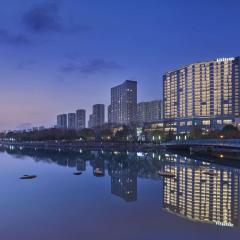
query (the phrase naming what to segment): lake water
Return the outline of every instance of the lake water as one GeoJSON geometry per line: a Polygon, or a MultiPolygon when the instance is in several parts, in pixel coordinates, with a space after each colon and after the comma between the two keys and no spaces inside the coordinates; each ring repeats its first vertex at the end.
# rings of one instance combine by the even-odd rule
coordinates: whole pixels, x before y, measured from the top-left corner
{"type": "Polygon", "coordinates": [[[10,147],[9,149],[0,148],[0,239],[6,240],[19,239],[29,240],[48,239],[68,240],[83,239],[128,239],[132,240],[161,239],[230,239],[240,239],[240,184],[239,180],[240,172],[237,166],[233,167],[204,162],[173,154],[167,153],[118,152],[90,151],[66,152],[58,150],[33,150],[10,147]],[[159,170],[173,173],[176,177],[170,178],[163,177],[158,174],[159,170]],[[29,180],[22,180],[18,178],[25,174],[36,174],[37,178],[29,180]],[[81,175],[77,176],[72,173],[82,171],[81,175]]]}

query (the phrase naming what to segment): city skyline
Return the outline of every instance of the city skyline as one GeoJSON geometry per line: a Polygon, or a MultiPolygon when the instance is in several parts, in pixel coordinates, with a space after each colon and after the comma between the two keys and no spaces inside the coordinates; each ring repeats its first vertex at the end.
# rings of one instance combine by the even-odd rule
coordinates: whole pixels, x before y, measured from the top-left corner
{"type": "MultiPolygon", "coordinates": [[[[103,112],[104,116],[101,124],[91,123],[93,121],[93,117],[94,113],[90,111],[90,112],[86,114],[86,109],[77,109],[75,113],[68,112],[62,113],[58,113],[57,117],[57,121],[52,122],[50,126],[46,126],[49,127],[53,127],[81,129],[85,127],[77,127],[77,117],[76,115],[78,111],[84,111],[84,120],[83,126],[90,128],[99,127],[106,123],[112,123],[127,124],[132,122],[145,123],[168,121],[171,118],[164,116],[164,87],[162,90],[161,95],[161,99],[153,99],[143,102],[139,101],[137,92],[139,91],[137,86],[139,81],[127,80],[121,83],[116,86],[111,87],[110,92],[110,104],[100,104],[96,103],[91,107],[93,112],[94,106],[100,105],[103,106],[103,112]],[[135,101],[136,107],[134,115],[136,114],[136,120],[131,120],[127,123],[121,122],[120,119],[116,121],[112,121],[113,113],[109,113],[113,110],[112,109],[111,105],[113,94],[112,90],[124,86],[128,82],[132,82],[136,84],[136,93],[136,97],[135,101]],[[150,116],[146,116],[149,115],[148,111],[153,111],[151,104],[158,103],[156,102],[161,102],[160,110],[155,109],[154,115],[155,119],[151,121],[147,120],[150,116]],[[67,119],[60,120],[60,122],[65,122],[59,124],[59,123],[59,117],[61,118],[63,117],[67,119]],[[141,121],[144,115],[147,115],[144,117],[147,117],[145,121],[141,121]],[[69,115],[75,115],[70,117],[70,119],[74,117],[74,121],[69,119],[69,115]],[[139,107],[144,104],[146,109],[141,107],[140,111],[139,107]],[[72,122],[69,128],[69,121],[72,121],[72,122]],[[108,116],[105,120],[105,115],[108,116]],[[75,126],[72,126],[73,122],[75,126]],[[157,113],[156,110],[160,112],[157,113]],[[159,116],[156,114],[160,114],[159,116]],[[142,115],[141,117],[138,115],[142,115]]],[[[239,56],[237,57],[229,57],[217,58],[210,60],[202,62],[196,62],[179,66],[172,70],[166,71],[162,76],[162,81],[163,87],[166,75],[179,71],[179,69],[184,69],[189,66],[198,65],[200,66],[202,63],[206,63],[215,62],[220,64],[234,62],[239,62],[239,56]]],[[[35,128],[41,128],[45,127],[45,126],[40,123],[37,127],[29,123],[25,123],[18,129],[11,129],[14,130],[25,130],[35,128]]],[[[124,95],[125,90],[130,90],[128,89],[122,89],[124,95]]],[[[126,99],[121,101],[125,102],[126,99]]],[[[120,107],[119,109],[116,111],[120,111],[120,107]]],[[[177,117],[171,119],[177,119],[177,117]]],[[[227,123],[233,123],[232,121],[227,123]]],[[[120,96],[118,92],[118,97],[120,96]]]]}
{"type": "Polygon", "coordinates": [[[165,72],[185,64],[222,57],[238,56],[238,45],[239,33],[231,29],[237,29],[238,23],[238,10],[239,2],[222,2],[220,7],[217,1],[203,1],[198,3],[173,1],[174,3],[163,1],[122,1],[117,4],[107,1],[85,1],[77,2],[73,0],[68,1],[64,0],[60,1],[26,0],[20,3],[15,0],[3,3],[0,20],[5,25],[0,26],[0,46],[2,50],[1,65],[1,83],[0,106],[1,111],[0,126],[1,130],[7,129],[26,128],[30,122],[34,126],[44,125],[48,127],[54,124],[56,115],[62,112],[72,112],[76,109],[87,109],[87,116],[91,111],[91,107],[96,103],[102,103],[108,106],[110,96],[109,89],[127,79],[137,80],[139,84],[138,101],[148,101],[162,98],[162,76],[165,72]]]}

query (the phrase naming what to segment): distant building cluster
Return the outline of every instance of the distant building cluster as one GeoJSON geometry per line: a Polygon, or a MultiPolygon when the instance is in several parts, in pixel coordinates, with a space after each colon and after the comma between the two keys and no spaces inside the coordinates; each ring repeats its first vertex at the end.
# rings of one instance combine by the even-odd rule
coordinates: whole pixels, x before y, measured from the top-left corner
{"type": "MultiPolygon", "coordinates": [[[[119,125],[127,125],[133,123],[140,123],[157,121],[161,120],[162,116],[162,100],[150,101],[152,102],[137,103],[137,81],[127,80],[120,85],[116,86],[111,89],[111,103],[108,107],[108,120],[106,123],[105,116],[105,104],[95,104],[92,108],[92,112],[89,116],[88,124],[88,128],[101,128],[104,124],[119,125]],[[144,107],[140,106],[144,105],[144,107]]],[[[77,110],[76,113],[61,114],[57,116],[57,127],[60,128],[78,129],[82,129],[86,127],[86,110],[77,110]]]]}
{"type": "MultiPolygon", "coordinates": [[[[190,132],[193,126],[201,126],[204,130],[213,129],[220,129],[227,124],[236,124],[240,123],[240,62],[240,56],[233,58],[221,58],[211,61],[207,61],[190,64],[168,72],[163,75],[163,99],[137,103],[137,81],[128,80],[117,86],[111,88],[111,102],[107,109],[108,121],[105,120],[105,108],[104,104],[95,104],[88,120],[88,128],[94,128],[101,127],[107,123],[113,125],[128,125],[135,123],[139,126],[144,126],[147,124],[150,129],[160,129],[166,132],[171,131],[176,134],[186,134],[190,132]]],[[[86,110],[79,110],[75,113],[63,114],[57,116],[57,126],[61,128],[72,128],[81,129],[86,127],[86,110]]]]}
{"type": "Polygon", "coordinates": [[[84,129],[86,126],[86,111],[82,109],[80,109],[75,112],[76,113],[61,114],[57,116],[57,127],[60,128],[67,129],[65,128],[74,129],[84,129]]]}

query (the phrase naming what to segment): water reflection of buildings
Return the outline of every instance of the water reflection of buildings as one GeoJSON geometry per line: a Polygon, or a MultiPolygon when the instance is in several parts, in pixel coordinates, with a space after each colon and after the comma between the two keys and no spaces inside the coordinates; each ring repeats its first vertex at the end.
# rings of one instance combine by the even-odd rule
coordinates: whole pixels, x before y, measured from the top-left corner
{"type": "Polygon", "coordinates": [[[11,147],[7,149],[0,149],[19,158],[27,155],[31,157],[36,161],[43,161],[51,163],[53,162],[61,166],[75,168],[79,171],[86,171],[86,165],[89,160],[93,173],[97,169],[104,173],[109,175],[111,179],[111,193],[119,197],[128,202],[137,201],[138,190],[137,178],[159,181],[158,193],[162,195],[162,207],[170,213],[174,213],[189,220],[217,224],[223,226],[239,226],[240,220],[239,209],[239,198],[240,193],[239,189],[239,170],[234,168],[197,161],[188,158],[175,155],[162,153],[160,154],[154,153],[128,152],[122,153],[118,152],[86,151],[71,152],[65,151],[53,151],[11,147]],[[174,173],[175,178],[164,178],[158,175],[158,170],[174,173]]]}
{"type": "Polygon", "coordinates": [[[136,169],[136,166],[134,166],[134,162],[130,160],[126,160],[124,161],[111,161],[110,165],[109,166],[109,174],[111,177],[111,193],[122,198],[126,201],[129,202],[136,201],[137,199],[137,175],[138,173],[136,169]]]}
{"type": "Polygon", "coordinates": [[[78,171],[86,171],[86,161],[82,159],[78,159],[77,161],[76,159],[76,167],[78,171]]]}
{"type": "Polygon", "coordinates": [[[239,176],[235,169],[215,167],[210,169],[208,165],[187,165],[185,160],[185,164],[174,165],[173,162],[177,161],[176,156],[172,155],[168,158],[170,164],[166,164],[164,167],[165,170],[175,174],[177,178],[165,178],[163,181],[163,208],[168,211],[179,215],[191,220],[203,222],[212,223],[223,226],[239,226],[239,176]]]}
{"type": "Polygon", "coordinates": [[[105,174],[105,161],[101,153],[102,152],[95,151],[91,151],[91,152],[94,157],[94,159],[90,161],[90,165],[92,166],[93,174],[94,175],[96,176],[95,172],[98,171],[102,173],[102,176],[106,175],[105,174]]]}

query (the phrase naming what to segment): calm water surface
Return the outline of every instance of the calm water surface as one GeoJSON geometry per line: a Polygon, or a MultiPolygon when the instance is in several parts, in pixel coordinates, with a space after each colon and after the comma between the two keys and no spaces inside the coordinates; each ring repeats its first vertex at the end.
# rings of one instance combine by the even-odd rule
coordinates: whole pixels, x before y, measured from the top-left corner
{"type": "Polygon", "coordinates": [[[0,239],[6,240],[19,239],[60,239],[129,239],[133,240],[158,239],[240,239],[240,193],[239,180],[240,172],[238,168],[198,161],[173,154],[158,153],[85,151],[71,152],[18,149],[12,147],[7,149],[1,148],[0,153],[0,239]],[[167,171],[175,174],[175,178],[164,178],[158,175],[158,171],[167,171]],[[38,178],[30,180],[22,180],[18,178],[24,174],[36,174],[38,178]],[[104,176],[95,176],[95,170],[102,172],[104,176]],[[78,176],[72,174],[77,171],[82,171],[82,175],[78,176]]]}

